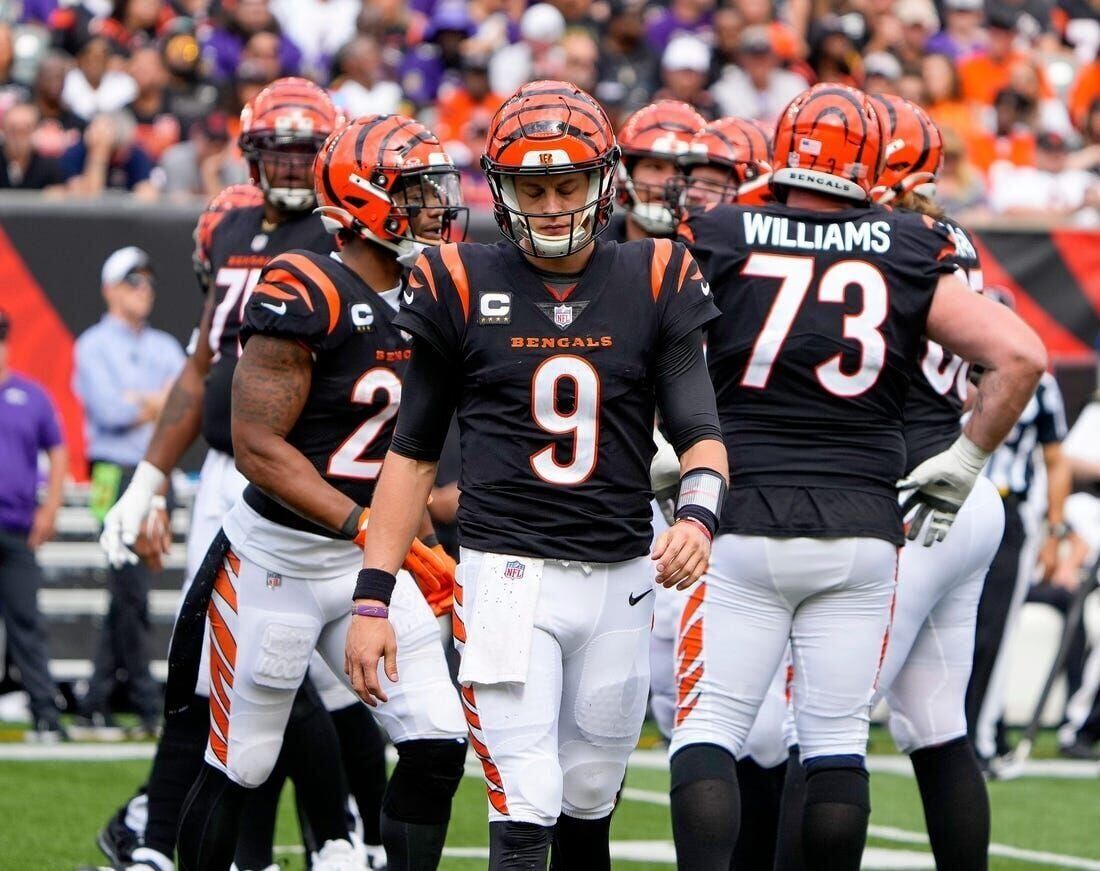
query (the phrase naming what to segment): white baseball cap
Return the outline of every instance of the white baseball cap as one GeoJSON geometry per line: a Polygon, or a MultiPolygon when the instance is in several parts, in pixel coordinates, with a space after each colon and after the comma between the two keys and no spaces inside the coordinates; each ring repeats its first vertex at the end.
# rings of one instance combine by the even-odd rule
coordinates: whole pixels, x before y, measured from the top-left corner
{"type": "Polygon", "coordinates": [[[120,283],[132,272],[143,270],[152,272],[151,260],[147,252],[136,246],[127,246],[112,253],[105,261],[101,270],[101,283],[103,287],[110,287],[120,283]]]}
{"type": "Polygon", "coordinates": [[[547,3],[537,3],[526,10],[520,20],[520,36],[526,41],[531,41],[547,43],[555,43],[563,37],[566,29],[566,22],[561,12],[555,7],[547,3]]]}
{"type": "Polygon", "coordinates": [[[685,34],[674,37],[668,44],[662,57],[661,65],[664,70],[690,70],[702,73],[708,72],[710,67],[711,52],[709,46],[699,38],[685,34]]]}

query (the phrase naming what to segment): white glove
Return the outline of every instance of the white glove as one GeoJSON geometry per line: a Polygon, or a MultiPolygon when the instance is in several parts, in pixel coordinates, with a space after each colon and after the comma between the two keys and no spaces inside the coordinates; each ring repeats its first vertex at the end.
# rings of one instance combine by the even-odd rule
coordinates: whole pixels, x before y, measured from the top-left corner
{"type": "Polygon", "coordinates": [[[126,564],[136,564],[139,558],[130,548],[136,541],[142,530],[142,525],[147,515],[156,505],[159,490],[166,478],[163,472],[148,462],[142,461],[137,467],[128,486],[105,516],[103,529],[99,541],[113,567],[118,568],[126,564]]]}
{"type": "Polygon", "coordinates": [[[927,529],[922,543],[926,548],[945,538],[957,514],[971,491],[990,454],[976,445],[962,434],[947,450],[929,458],[912,470],[908,477],[898,481],[896,485],[899,490],[917,489],[902,502],[902,515],[907,518],[912,513],[907,534],[908,540],[916,540],[928,519],[927,529]]]}

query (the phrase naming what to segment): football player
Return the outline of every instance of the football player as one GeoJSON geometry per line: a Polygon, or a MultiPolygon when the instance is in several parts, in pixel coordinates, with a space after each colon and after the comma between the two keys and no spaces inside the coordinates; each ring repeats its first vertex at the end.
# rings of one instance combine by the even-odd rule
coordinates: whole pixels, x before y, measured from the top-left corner
{"type": "MultiPolygon", "coordinates": [[[[324,138],[344,123],[325,90],[304,79],[285,78],[262,90],[243,110],[240,145],[248,161],[253,183],[227,189],[201,214],[196,227],[193,261],[205,301],[189,359],[173,386],[145,456],[130,485],[106,517],[101,541],[112,561],[134,560],[140,532],[168,475],[201,432],[208,445],[193,508],[188,539],[185,584],[191,582],[226,512],[246,484],[234,465],[229,421],[231,384],[239,353],[240,316],[264,266],[272,257],[294,248],[329,253],[333,241],[313,211],[312,161],[324,138]]],[[[203,667],[195,687],[196,701],[184,713],[167,718],[147,787],[147,822],[142,832],[141,816],[121,808],[99,839],[100,844],[117,865],[127,862],[125,841],[133,839],[133,829],[143,842],[133,857],[136,867],[170,868],[182,802],[199,771],[208,734],[209,669],[203,667]]],[[[306,808],[320,804],[308,817],[320,851],[329,840],[346,843],[347,831],[338,796],[330,790],[312,790],[297,777],[306,808]]],[[[333,717],[338,729],[363,744],[373,736],[377,754],[383,751],[381,734],[349,693],[335,706],[344,712],[333,717]]],[[[316,713],[310,704],[317,696],[310,689],[299,706],[295,724],[305,723],[316,713]]],[[[295,728],[290,741],[308,741],[317,748],[331,746],[308,729],[295,728]]],[[[326,668],[317,661],[314,675],[324,679],[326,668]]],[[[341,843],[329,848],[334,854],[343,849],[341,843]]]]}
{"type": "MultiPolygon", "coordinates": [[[[328,256],[305,250],[280,255],[266,264],[245,310],[240,336],[243,349],[233,378],[232,430],[236,464],[249,483],[227,514],[192,589],[187,608],[208,598],[211,731],[203,768],[189,794],[180,823],[180,867],[189,871],[229,867],[244,794],[265,781],[278,755],[291,705],[315,648],[334,670],[343,666],[343,643],[352,615],[348,599],[381,463],[391,438],[409,352],[408,341],[393,322],[404,271],[399,258],[448,237],[459,206],[459,176],[435,136],[418,123],[402,116],[366,116],[331,136],[316,159],[315,184],[323,226],[338,238],[340,254],[328,256]]],[[[376,709],[400,756],[383,803],[382,834],[391,870],[430,869],[438,865],[449,819],[451,799],[462,775],[466,744],[461,706],[449,678],[434,614],[416,584],[431,588],[453,581],[453,566],[418,540],[405,562],[418,579],[402,571],[394,593],[393,622],[402,643],[401,684],[387,684],[388,702],[376,709]]],[[[381,502],[380,517],[393,508],[381,502]]]]}
{"type": "Polygon", "coordinates": [[[639,109],[626,119],[619,132],[618,141],[621,154],[617,178],[617,200],[623,211],[612,215],[605,237],[616,242],[634,241],[650,237],[673,237],[677,224],[678,179],[680,174],[679,160],[686,151],[692,138],[706,123],[705,119],[688,104],[673,100],[661,100],[639,109]]]}
{"type": "MultiPolygon", "coordinates": [[[[967,732],[964,703],[971,668],[978,604],[987,570],[1000,544],[1004,527],[1004,506],[991,480],[980,476],[954,519],[950,535],[932,548],[918,546],[919,525],[911,525],[908,543],[899,556],[897,596],[889,640],[877,687],[890,707],[890,730],[899,748],[910,756],[921,795],[932,848],[938,868],[985,869],[990,831],[990,812],[985,782],[967,732]]],[[[873,194],[877,201],[939,219],[951,230],[956,248],[954,259],[961,280],[975,291],[982,290],[982,274],[976,249],[963,228],[945,217],[932,198],[943,152],[941,133],[922,108],[900,97],[882,94],[871,99],[886,128],[885,162],[873,194]]],[[[905,423],[906,473],[948,448],[959,437],[961,416],[968,389],[968,364],[929,339],[924,339],[904,410],[905,423]]]]}
{"type": "MultiPolygon", "coordinates": [[[[503,240],[494,245],[450,244],[426,252],[413,270],[397,323],[415,337],[407,378],[408,394],[377,490],[391,510],[371,522],[355,597],[359,611],[383,610],[432,483],[447,421],[457,406],[463,461],[458,519],[463,545],[455,594],[454,636],[463,654],[459,678],[472,743],[482,762],[489,795],[490,869],[544,868],[556,824],[555,868],[609,869],[609,816],[644,717],[649,674],[648,649],[653,583],[688,588],[703,572],[725,485],[726,466],[702,352],[702,327],[716,314],[706,284],[684,247],[666,238],[618,244],[597,240],[610,216],[618,151],[610,125],[597,102],[568,82],[543,81],[525,85],[506,101],[491,123],[483,162],[503,240]],[[653,455],[652,422],[659,407],[683,471],[674,524],[653,543],[649,465],[653,455]]],[[[401,643],[383,615],[355,618],[346,644],[353,686],[369,704],[385,699],[390,687],[378,678],[378,662],[392,680],[401,643]]]]}
{"type": "Polygon", "coordinates": [[[702,206],[712,203],[740,203],[748,205],[762,205],[772,200],[770,182],[772,168],[770,142],[753,122],[741,118],[727,117],[711,122],[694,135],[679,163],[684,172],[683,202],[689,206],[702,206]]]}
{"type": "Polygon", "coordinates": [[[884,158],[884,128],[866,94],[828,83],[808,90],[793,101],[777,123],[772,188],[778,203],[760,208],[721,204],[689,215],[683,230],[710,281],[723,316],[708,327],[708,356],[728,453],[737,459],[709,573],[685,610],[677,718],[671,748],[672,815],[679,867],[693,871],[727,871],[737,837],[740,798],[734,763],[789,643],[793,658],[792,704],[807,785],[801,835],[808,869],[858,870],[868,827],[869,785],[864,761],[870,705],[893,602],[898,547],[905,539],[896,485],[914,487],[912,528],[929,541],[941,536],[975,484],[986,458],[1010,429],[1046,365],[1043,344],[1023,323],[973,292],[953,274],[955,245],[948,229],[926,215],[874,207],[869,196],[884,158]],[[990,369],[977,394],[972,417],[954,442],[916,467],[901,483],[906,458],[902,410],[923,335],[990,369]]]}

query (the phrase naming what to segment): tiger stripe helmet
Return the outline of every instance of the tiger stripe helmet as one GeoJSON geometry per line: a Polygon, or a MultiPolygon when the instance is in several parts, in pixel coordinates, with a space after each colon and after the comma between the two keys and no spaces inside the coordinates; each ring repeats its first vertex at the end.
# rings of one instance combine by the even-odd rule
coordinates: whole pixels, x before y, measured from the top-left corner
{"type": "Polygon", "coordinates": [[[242,110],[239,146],[248,163],[253,183],[260,187],[268,201],[277,208],[287,211],[301,211],[314,207],[314,196],[309,174],[316,154],[327,138],[347,122],[324,89],[304,78],[288,77],[279,79],[258,93],[242,110]]]}
{"type": "Polygon", "coordinates": [[[943,161],[943,141],[940,129],[920,106],[899,96],[885,94],[871,96],[876,111],[882,119],[886,133],[884,165],[871,195],[877,202],[886,203],[909,192],[914,192],[931,199],[935,193],[935,183],[943,161]]]}
{"type": "Polygon", "coordinates": [[[678,165],[682,157],[687,153],[693,138],[706,124],[706,120],[689,104],[674,100],[659,100],[636,111],[623,123],[618,136],[623,159],[619,169],[619,202],[643,230],[652,235],[668,236],[674,232],[678,222],[677,210],[680,190],[679,184],[673,179],[663,185],[646,184],[634,180],[633,173],[638,161],[645,158],[663,159],[678,165]]]}
{"type": "Polygon", "coordinates": [[[882,165],[885,137],[883,125],[868,96],[855,88],[829,83],[821,83],[805,91],[793,100],[779,118],[775,135],[772,186],[776,199],[785,200],[787,188],[796,187],[860,202],[867,202],[882,165]]]}
{"type": "Polygon", "coordinates": [[[620,156],[611,125],[601,106],[588,94],[568,82],[545,80],[523,85],[504,103],[491,121],[481,165],[487,178],[494,205],[494,215],[502,234],[526,253],[539,257],[562,257],[583,249],[605,229],[611,216],[615,171],[620,156]],[[588,177],[588,195],[582,207],[555,214],[528,213],[520,208],[515,186],[520,177],[574,174],[585,173],[588,177]],[[564,236],[536,233],[530,218],[569,217],[570,229],[564,236]]]}
{"type": "Polygon", "coordinates": [[[435,134],[420,123],[403,115],[369,115],[360,117],[331,136],[319,152],[314,168],[314,186],[318,203],[317,212],[330,233],[345,231],[394,251],[403,262],[411,262],[426,245],[437,245],[460,237],[469,211],[463,206],[459,173],[435,134]]]}
{"type": "Polygon", "coordinates": [[[736,202],[754,205],[761,205],[771,200],[770,181],[772,171],[770,142],[752,121],[733,117],[725,117],[712,122],[695,134],[681,160],[688,176],[687,185],[689,192],[711,193],[705,200],[731,203],[736,202]],[[727,177],[724,182],[693,177],[694,168],[708,166],[726,171],[727,177]]]}
{"type": "Polygon", "coordinates": [[[193,233],[194,248],[192,258],[193,266],[201,284],[206,287],[211,267],[209,259],[209,252],[214,231],[225,213],[233,209],[260,206],[264,201],[263,191],[251,183],[232,184],[214,196],[200,215],[193,233]]]}

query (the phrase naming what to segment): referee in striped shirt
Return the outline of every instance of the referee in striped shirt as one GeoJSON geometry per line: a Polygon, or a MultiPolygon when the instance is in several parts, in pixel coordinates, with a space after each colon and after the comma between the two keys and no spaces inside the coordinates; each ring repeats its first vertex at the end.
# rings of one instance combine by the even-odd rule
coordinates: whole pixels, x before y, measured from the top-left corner
{"type": "MultiPolygon", "coordinates": [[[[1022,509],[1029,501],[1036,503],[1032,489],[1036,476],[1036,460],[1041,453],[1047,482],[1045,530],[1039,531],[1038,561],[1045,579],[1055,568],[1059,542],[1069,533],[1062,513],[1073,482],[1070,467],[1060,448],[1067,431],[1062,395],[1054,377],[1048,373],[1043,375],[1034,395],[1003,445],[991,457],[985,471],[1003,496],[1005,513],[1005,529],[1002,543],[990,567],[979,604],[972,672],[966,698],[967,730],[981,760],[988,761],[1008,748],[999,745],[998,726],[1004,707],[1005,663],[996,668],[1006,631],[1017,616],[1034,575],[1036,551],[1027,545],[1029,534],[1027,515],[1022,509]]],[[[1014,308],[1011,297],[999,300],[1014,308]]]]}

